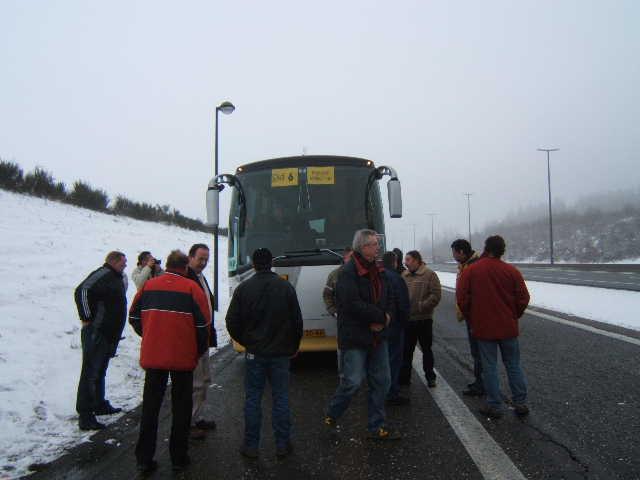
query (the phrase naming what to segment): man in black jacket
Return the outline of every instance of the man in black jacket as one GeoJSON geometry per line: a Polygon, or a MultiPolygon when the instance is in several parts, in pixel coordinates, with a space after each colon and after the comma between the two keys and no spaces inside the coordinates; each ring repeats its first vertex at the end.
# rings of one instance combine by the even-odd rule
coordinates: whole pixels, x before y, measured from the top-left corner
{"type": "Polygon", "coordinates": [[[341,365],[342,371],[339,385],[330,402],[324,421],[326,426],[334,428],[338,419],[346,410],[366,375],[368,383],[368,430],[371,438],[379,440],[390,440],[399,439],[401,435],[385,426],[384,402],[391,385],[387,337],[392,310],[392,291],[388,280],[383,273],[384,269],[376,264],[376,257],[379,247],[376,231],[364,229],[356,232],[353,241],[354,254],[339,276],[336,287],[338,322],[338,344],[341,354],[341,365]]]}
{"type": "Polygon", "coordinates": [[[114,356],[126,321],[127,311],[127,301],[126,296],[127,280],[123,273],[126,266],[126,257],[123,252],[113,251],[107,255],[104,265],[90,273],[88,277],[76,288],[74,296],[82,326],[81,332],[82,354],[82,368],[78,387],[76,409],[79,415],[79,426],[81,430],[97,430],[105,428],[104,424],[97,421],[95,415],[106,415],[120,412],[121,408],[113,407],[105,398],[105,378],[110,358],[114,356]]]}
{"type": "Polygon", "coordinates": [[[226,326],[231,337],[246,349],[245,358],[245,428],[244,441],[239,452],[250,458],[257,458],[260,437],[261,415],[261,400],[266,380],[270,381],[273,396],[272,407],[272,421],[276,443],[276,455],[281,458],[289,454],[292,450],[290,435],[291,426],[288,393],[289,385],[289,368],[290,358],[297,353],[302,335],[303,321],[295,290],[291,284],[271,271],[272,255],[268,249],[261,248],[253,252],[252,260],[256,274],[240,284],[235,290],[226,315],[226,326]]]}
{"type": "MultiPolygon", "coordinates": [[[[193,373],[193,397],[192,420],[191,438],[199,440],[206,438],[206,431],[216,429],[216,421],[204,417],[207,392],[211,383],[209,348],[203,354],[199,359],[198,364],[193,373]]],[[[217,336],[213,321],[214,298],[203,272],[209,260],[209,247],[204,244],[193,244],[189,251],[189,262],[187,270],[187,277],[197,283],[206,296],[212,317],[208,319],[211,323],[209,343],[209,347],[217,347],[217,336]]]]}

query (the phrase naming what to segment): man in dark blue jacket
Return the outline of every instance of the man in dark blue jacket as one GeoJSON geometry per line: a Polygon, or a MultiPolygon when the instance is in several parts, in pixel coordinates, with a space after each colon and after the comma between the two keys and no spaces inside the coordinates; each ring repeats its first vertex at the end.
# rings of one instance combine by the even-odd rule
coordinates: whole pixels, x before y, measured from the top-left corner
{"type": "Polygon", "coordinates": [[[82,323],[81,335],[82,351],[82,367],[77,394],[76,409],[79,415],[79,429],[84,430],[97,430],[106,428],[104,424],[96,420],[95,415],[106,415],[120,412],[121,408],[113,407],[105,398],[105,378],[110,358],[114,357],[126,321],[127,311],[127,301],[126,297],[127,279],[123,274],[126,264],[126,256],[123,252],[113,251],[107,255],[104,265],[90,273],[76,288],[74,296],[79,316],[82,323]]]}
{"type": "Polygon", "coordinates": [[[384,269],[376,264],[376,257],[379,247],[376,231],[364,229],[356,232],[353,241],[354,254],[338,277],[336,292],[338,320],[338,345],[341,352],[341,362],[342,372],[337,390],[330,401],[324,421],[327,427],[334,428],[338,420],[346,410],[366,375],[368,383],[368,430],[371,438],[379,440],[400,439],[400,434],[390,430],[385,424],[385,415],[384,402],[390,386],[390,375],[387,337],[392,311],[392,292],[388,279],[383,273],[384,269]]]}
{"type": "Polygon", "coordinates": [[[231,337],[246,349],[245,358],[245,434],[240,453],[248,458],[257,458],[260,438],[261,416],[261,400],[267,378],[271,385],[273,399],[272,404],[272,421],[276,443],[276,454],[280,459],[292,452],[290,433],[291,428],[288,391],[289,387],[289,370],[290,358],[297,353],[302,335],[303,325],[302,316],[295,290],[291,284],[271,271],[272,255],[267,248],[259,248],[254,252],[252,257],[255,275],[241,283],[235,290],[226,315],[226,326],[231,337]]]}
{"type": "Polygon", "coordinates": [[[393,297],[393,309],[391,322],[389,328],[389,336],[388,340],[389,348],[389,358],[391,378],[391,384],[387,398],[387,404],[392,405],[403,405],[409,403],[409,398],[404,396],[400,395],[400,390],[399,377],[402,363],[404,347],[405,328],[408,322],[410,310],[410,302],[408,289],[406,283],[398,273],[398,260],[395,253],[391,251],[383,254],[383,263],[385,267],[385,274],[389,280],[392,287],[393,297]]]}

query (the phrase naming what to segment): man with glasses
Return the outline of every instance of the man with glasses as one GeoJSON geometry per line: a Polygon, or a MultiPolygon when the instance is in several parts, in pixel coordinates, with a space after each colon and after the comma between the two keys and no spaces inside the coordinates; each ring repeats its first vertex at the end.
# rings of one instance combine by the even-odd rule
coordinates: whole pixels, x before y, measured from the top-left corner
{"type": "Polygon", "coordinates": [[[387,337],[387,328],[391,319],[392,297],[391,288],[383,274],[384,268],[376,265],[376,258],[379,248],[377,233],[372,230],[363,229],[356,232],[352,244],[354,252],[350,261],[345,265],[337,280],[336,289],[338,332],[338,344],[341,354],[341,366],[342,372],[337,389],[330,401],[323,423],[329,428],[337,428],[337,420],[343,415],[366,375],[368,386],[368,425],[369,437],[376,440],[393,440],[401,438],[399,433],[388,428],[385,423],[385,399],[390,386],[390,374],[387,337]]]}

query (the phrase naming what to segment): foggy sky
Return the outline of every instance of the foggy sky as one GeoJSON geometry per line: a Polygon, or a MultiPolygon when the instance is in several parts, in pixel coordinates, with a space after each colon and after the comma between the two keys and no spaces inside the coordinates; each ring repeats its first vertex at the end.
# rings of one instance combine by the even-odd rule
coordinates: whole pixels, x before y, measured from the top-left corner
{"type": "Polygon", "coordinates": [[[418,237],[430,235],[430,213],[436,213],[436,236],[467,233],[466,192],[471,192],[472,230],[501,219],[521,207],[547,203],[546,156],[536,148],[561,148],[551,156],[553,197],[571,204],[587,193],[638,187],[640,180],[637,165],[640,149],[640,3],[636,1],[443,1],[227,1],[115,1],[108,2],[3,0],[0,5],[0,156],[29,170],[39,165],[69,185],[79,178],[106,190],[113,199],[119,193],[135,200],[171,205],[187,215],[204,219],[204,194],[213,164],[213,117],[216,104],[229,99],[238,109],[230,116],[220,115],[220,173],[232,172],[238,165],[268,158],[302,154],[354,155],[396,168],[403,184],[405,217],[386,223],[391,242],[412,248],[413,223],[418,237]]]}

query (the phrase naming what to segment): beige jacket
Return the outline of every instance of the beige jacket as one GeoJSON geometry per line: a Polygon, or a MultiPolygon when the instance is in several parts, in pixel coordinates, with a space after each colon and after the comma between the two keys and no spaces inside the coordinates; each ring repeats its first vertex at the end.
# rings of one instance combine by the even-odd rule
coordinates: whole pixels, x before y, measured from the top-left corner
{"type": "Polygon", "coordinates": [[[408,288],[411,307],[409,320],[414,321],[432,319],[434,310],[441,300],[441,285],[437,274],[431,270],[424,263],[413,273],[406,269],[402,274],[402,277],[405,281],[408,288]]]}

